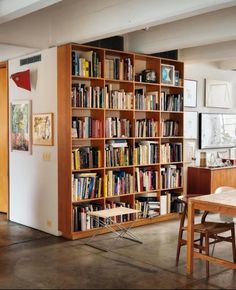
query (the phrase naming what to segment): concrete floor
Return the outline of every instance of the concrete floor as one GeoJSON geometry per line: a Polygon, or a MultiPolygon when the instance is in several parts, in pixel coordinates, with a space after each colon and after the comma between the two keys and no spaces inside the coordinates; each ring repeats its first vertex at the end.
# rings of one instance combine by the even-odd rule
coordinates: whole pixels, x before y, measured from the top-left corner
{"type": "MultiPolygon", "coordinates": [[[[0,220],[0,289],[7,289],[46,289],[162,289],[236,289],[236,271],[229,270],[220,266],[210,264],[210,279],[205,279],[205,264],[200,261],[195,261],[195,274],[191,277],[186,275],[185,270],[186,247],[182,247],[182,251],[179,266],[175,267],[175,260],[177,237],[179,221],[164,222],[132,229],[142,240],[144,244],[139,244],[126,240],[120,241],[112,251],[106,252],[84,245],[87,239],[71,241],[49,235],[14,223],[0,220]]],[[[231,245],[221,243],[216,246],[215,253],[231,259],[231,245]]],[[[99,236],[99,239],[103,239],[102,245],[112,245],[111,234],[99,236]]]]}

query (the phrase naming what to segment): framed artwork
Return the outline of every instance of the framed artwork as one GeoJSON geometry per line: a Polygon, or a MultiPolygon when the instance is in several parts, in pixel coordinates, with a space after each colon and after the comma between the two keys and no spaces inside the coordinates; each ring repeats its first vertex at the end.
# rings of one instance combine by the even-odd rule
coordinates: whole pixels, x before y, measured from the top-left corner
{"type": "Polygon", "coordinates": [[[163,84],[174,85],[175,83],[175,67],[173,65],[161,64],[161,83],[163,84]]]}
{"type": "Polygon", "coordinates": [[[184,162],[190,163],[195,162],[196,158],[196,141],[194,140],[184,140],[184,162]]]}
{"type": "Polygon", "coordinates": [[[10,107],[10,119],[11,125],[10,123],[11,137],[11,151],[19,151],[29,153],[31,154],[31,100],[15,100],[17,101],[12,101],[10,107]]]}
{"type": "Polygon", "coordinates": [[[187,107],[196,107],[197,105],[197,81],[195,80],[185,79],[184,82],[184,106],[187,107]]]}
{"type": "Polygon", "coordinates": [[[40,114],[33,114],[33,145],[39,145],[52,146],[53,144],[53,113],[42,113],[40,114]]]}
{"type": "Polygon", "coordinates": [[[236,114],[231,114],[209,113],[201,113],[199,119],[200,125],[199,123],[200,134],[199,145],[200,149],[206,149],[225,148],[236,147],[236,114]]]}
{"type": "Polygon", "coordinates": [[[232,92],[231,83],[226,81],[211,80],[205,79],[205,103],[206,107],[225,108],[232,108],[232,92]]]}
{"type": "Polygon", "coordinates": [[[184,116],[184,138],[189,139],[197,139],[198,137],[198,113],[196,112],[191,112],[185,111],[184,116]]]}
{"type": "Polygon", "coordinates": [[[229,155],[231,156],[228,156],[232,159],[236,159],[236,148],[232,148],[229,150],[229,155]]]}

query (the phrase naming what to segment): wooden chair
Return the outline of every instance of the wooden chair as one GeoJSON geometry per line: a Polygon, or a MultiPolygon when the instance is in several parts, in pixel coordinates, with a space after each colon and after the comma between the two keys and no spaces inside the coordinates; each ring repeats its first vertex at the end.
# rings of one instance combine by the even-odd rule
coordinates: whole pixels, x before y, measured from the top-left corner
{"type": "MultiPolygon", "coordinates": [[[[198,233],[198,238],[194,240],[194,248],[197,248],[201,252],[203,251],[206,255],[210,255],[209,251],[211,244],[215,244],[224,241],[232,243],[233,259],[234,263],[236,263],[235,239],[234,223],[211,222],[207,222],[206,219],[208,212],[204,212],[201,219],[200,223],[194,225],[194,233],[198,233]],[[226,232],[229,231],[232,233],[227,237],[220,235],[226,232]]],[[[184,209],[180,221],[178,240],[177,247],[176,262],[176,266],[178,266],[179,259],[181,247],[187,244],[187,240],[183,238],[183,233],[187,230],[187,226],[185,226],[185,218],[187,217],[188,199],[189,197],[193,197],[193,195],[190,196],[180,197],[181,200],[184,204],[184,209]]],[[[209,278],[209,263],[210,262],[206,261],[206,274],[209,278]]]]}

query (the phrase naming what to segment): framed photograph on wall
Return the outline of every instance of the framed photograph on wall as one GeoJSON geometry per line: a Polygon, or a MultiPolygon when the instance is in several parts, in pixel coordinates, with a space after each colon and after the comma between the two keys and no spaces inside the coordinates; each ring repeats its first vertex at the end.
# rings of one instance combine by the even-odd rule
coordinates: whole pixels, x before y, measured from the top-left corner
{"type": "Polygon", "coordinates": [[[187,107],[197,107],[197,81],[195,80],[185,79],[184,82],[184,106],[187,107]]]}
{"type": "Polygon", "coordinates": [[[53,113],[42,113],[40,114],[33,114],[33,145],[39,145],[52,146],[53,144],[53,113]]]}
{"type": "Polygon", "coordinates": [[[199,145],[200,149],[208,149],[225,148],[229,148],[236,147],[236,114],[209,113],[200,113],[199,124],[199,145]]]}
{"type": "Polygon", "coordinates": [[[196,112],[191,112],[185,111],[184,116],[184,138],[187,139],[197,139],[198,137],[198,113],[196,112]]]}
{"type": "Polygon", "coordinates": [[[161,83],[163,84],[174,85],[175,83],[175,67],[173,65],[161,64],[161,83]]]}
{"type": "Polygon", "coordinates": [[[10,105],[10,121],[11,147],[11,151],[18,151],[25,152],[31,154],[31,100],[15,100],[17,101],[12,101],[10,105]]]}
{"type": "Polygon", "coordinates": [[[226,81],[222,81],[205,79],[205,103],[206,107],[225,108],[232,108],[232,92],[231,83],[226,81]]]}
{"type": "Polygon", "coordinates": [[[184,162],[191,163],[193,162],[194,163],[196,159],[196,140],[184,140],[184,162]]]}

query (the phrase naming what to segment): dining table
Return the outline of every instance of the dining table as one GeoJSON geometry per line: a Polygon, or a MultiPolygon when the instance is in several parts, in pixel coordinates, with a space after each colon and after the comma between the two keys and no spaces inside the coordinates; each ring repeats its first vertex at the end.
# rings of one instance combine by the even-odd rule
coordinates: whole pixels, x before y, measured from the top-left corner
{"type": "Polygon", "coordinates": [[[202,195],[201,196],[193,197],[188,199],[188,215],[187,238],[187,257],[186,270],[187,274],[193,274],[194,266],[193,260],[196,258],[204,260],[208,260],[211,263],[216,263],[221,265],[232,269],[236,269],[236,263],[220,258],[209,256],[194,250],[194,229],[195,211],[197,210],[223,214],[229,216],[236,216],[236,188],[235,190],[231,190],[223,193],[202,195]]]}

